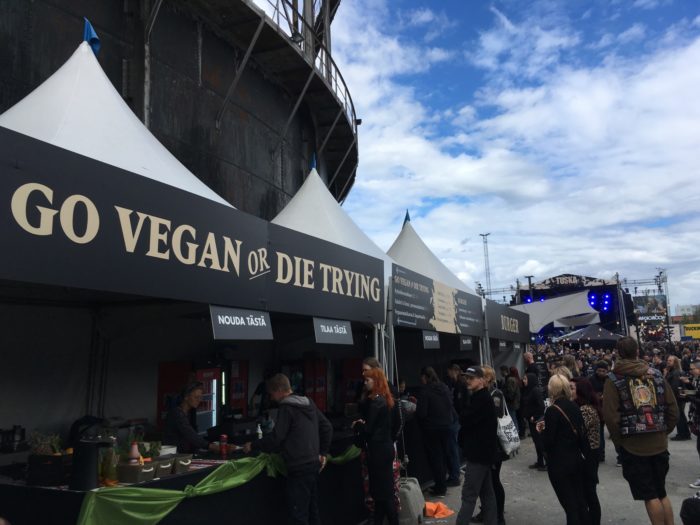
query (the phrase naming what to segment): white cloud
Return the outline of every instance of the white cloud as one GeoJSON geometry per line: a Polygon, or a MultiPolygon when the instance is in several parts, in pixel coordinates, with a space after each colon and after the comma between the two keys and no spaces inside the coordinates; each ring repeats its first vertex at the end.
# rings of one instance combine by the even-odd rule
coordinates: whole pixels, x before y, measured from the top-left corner
{"type": "Polygon", "coordinates": [[[529,19],[520,24],[515,24],[496,8],[491,8],[498,21],[498,26],[480,34],[477,49],[467,51],[466,56],[474,64],[487,70],[500,73],[506,76],[525,76],[531,79],[557,64],[562,52],[572,48],[579,43],[579,37],[575,32],[560,26],[545,27],[543,19],[529,19]]]}
{"type": "MultiPolygon", "coordinates": [[[[534,20],[515,21],[494,8],[495,27],[482,31],[468,59],[488,75],[475,100],[458,103],[451,109],[437,111],[420,101],[415,87],[403,77],[408,73],[430,75],[432,66],[452,59],[448,51],[441,53],[382,28],[393,24],[384,2],[344,2],[334,25],[334,54],[348,83],[363,124],[360,133],[360,163],[357,180],[345,206],[356,221],[385,250],[398,234],[405,209],[410,208],[415,229],[442,260],[470,286],[483,278],[483,250],[477,233],[491,232],[489,246],[493,287],[507,286],[530,273],[540,279],[560,273],[608,276],[616,272],[631,279],[652,277],[658,265],[668,268],[672,303],[700,303],[700,252],[694,249],[700,222],[700,169],[696,160],[700,145],[700,100],[695,93],[700,82],[700,41],[689,20],[672,28],[673,38],[644,39],[649,50],[623,59],[612,51],[595,64],[564,58],[594,46],[566,25],[534,20]],[[435,136],[433,126],[439,121],[454,124],[454,132],[435,136]]],[[[620,38],[632,45],[646,30],[633,24],[620,38]]],[[[598,51],[614,46],[611,36],[598,39],[598,51]]]]}
{"type": "Polygon", "coordinates": [[[670,0],[635,0],[632,6],[640,9],[649,10],[654,9],[662,5],[670,3],[670,0]]]}
{"type": "Polygon", "coordinates": [[[637,23],[632,26],[620,34],[617,39],[621,44],[627,44],[645,39],[644,38],[646,34],[646,29],[644,25],[637,23]]]}
{"type": "Polygon", "coordinates": [[[426,31],[422,39],[426,42],[431,42],[443,35],[446,32],[457,26],[457,22],[451,19],[443,12],[436,12],[428,8],[418,8],[402,14],[401,21],[405,27],[414,28],[424,28],[426,31]]]}

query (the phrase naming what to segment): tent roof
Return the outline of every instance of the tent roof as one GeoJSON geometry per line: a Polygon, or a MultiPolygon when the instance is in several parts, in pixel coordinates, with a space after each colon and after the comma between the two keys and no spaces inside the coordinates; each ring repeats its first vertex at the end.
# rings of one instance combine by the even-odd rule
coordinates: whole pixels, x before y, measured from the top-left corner
{"type": "Polygon", "coordinates": [[[476,292],[465,284],[444,265],[433,253],[415,231],[407,214],[401,231],[387,253],[399,264],[411,270],[431,278],[451,287],[476,295],[476,292]]]}
{"type": "Polygon", "coordinates": [[[604,328],[597,325],[591,325],[562,338],[566,341],[574,341],[581,342],[585,341],[598,342],[614,342],[620,339],[622,336],[614,333],[604,328]]]}
{"type": "Polygon", "coordinates": [[[83,42],[66,62],[51,76],[27,96],[0,116],[0,126],[94,159],[187,191],[225,205],[231,206],[179,162],[145,127],[119,95],[103,71],[87,42],[83,42]]]}
{"type": "Polygon", "coordinates": [[[593,314],[598,312],[591,307],[588,301],[588,297],[589,289],[581,292],[569,295],[551,298],[541,302],[537,301],[532,303],[513,306],[512,308],[530,314],[530,333],[538,333],[546,325],[560,319],[583,314],[593,314]]]}
{"type": "Polygon", "coordinates": [[[301,187],[287,205],[271,222],[351,249],[385,261],[385,275],[390,274],[392,261],[353,221],[341,207],[332,195],[316,171],[312,169],[301,187]]]}

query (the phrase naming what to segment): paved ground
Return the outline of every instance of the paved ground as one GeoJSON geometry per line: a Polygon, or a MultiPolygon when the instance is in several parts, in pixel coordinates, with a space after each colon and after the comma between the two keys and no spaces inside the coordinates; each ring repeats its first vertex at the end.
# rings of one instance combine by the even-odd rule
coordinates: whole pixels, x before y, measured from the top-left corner
{"type": "MultiPolygon", "coordinates": [[[[535,455],[532,440],[528,438],[522,443],[519,455],[503,464],[501,477],[506,493],[505,516],[507,525],[560,525],[565,523],[564,513],[559,505],[546,473],[528,469],[528,465],[534,463],[535,455]]],[[[621,469],[615,466],[615,452],[611,442],[606,440],[606,463],[600,464],[598,494],[602,509],[602,524],[644,524],[649,522],[642,502],[635,502],[632,498],[628,485],[622,477],[621,469]]],[[[667,491],[672,502],[677,525],[681,524],[679,516],[681,501],[697,492],[687,486],[700,475],[700,464],[694,439],[689,441],[670,442],[671,466],[667,481],[667,491]]],[[[461,488],[448,488],[448,497],[442,500],[452,510],[459,511],[461,488]]],[[[456,514],[447,519],[425,519],[426,524],[455,524],[456,514]]],[[[426,492],[426,500],[430,499],[426,492]]]]}

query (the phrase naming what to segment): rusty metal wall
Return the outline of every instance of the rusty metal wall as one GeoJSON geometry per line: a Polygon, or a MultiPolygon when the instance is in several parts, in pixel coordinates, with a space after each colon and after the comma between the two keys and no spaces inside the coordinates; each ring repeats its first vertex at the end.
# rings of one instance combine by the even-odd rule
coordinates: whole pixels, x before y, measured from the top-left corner
{"type": "MultiPolygon", "coordinates": [[[[237,208],[269,220],[280,211],[302,183],[318,140],[316,127],[304,103],[292,122],[283,146],[279,148],[279,135],[296,102],[283,88],[252,63],[248,65],[223,117],[219,131],[214,123],[235,73],[236,61],[246,50],[230,45],[202,23],[164,1],[151,36],[150,128],[152,133],[189,169],[237,208]]],[[[0,113],[25,96],[64,63],[82,40],[83,15],[90,19],[102,41],[99,61],[111,81],[137,115],[143,120],[144,66],[143,35],[146,18],[144,4],[138,0],[3,0],[0,8],[0,113]]],[[[326,178],[322,159],[319,166],[322,177],[326,178]]]]}

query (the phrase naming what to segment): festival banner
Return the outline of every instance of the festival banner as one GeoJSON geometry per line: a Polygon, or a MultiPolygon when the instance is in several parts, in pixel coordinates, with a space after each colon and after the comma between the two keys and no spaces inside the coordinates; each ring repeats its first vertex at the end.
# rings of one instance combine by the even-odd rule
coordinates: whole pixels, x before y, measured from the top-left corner
{"type": "Polygon", "coordinates": [[[667,300],[665,295],[658,294],[656,295],[648,295],[636,296],[632,298],[634,306],[635,313],[640,321],[650,325],[657,325],[666,322],[667,318],[667,300]]]}
{"type": "Polygon", "coordinates": [[[529,315],[525,313],[494,301],[486,300],[486,319],[489,338],[497,339],[501,341],[509,341],[514,342],[529,343],[530,339],[529,326],[529,315]]]}
{"type": "Polygon", "coordinates": [[[696,340],[700,340],[700,324],[683,324],[685,336],[689,336],[696,340]]]}
{"type": "Polygon", "coordinates": [[[0,127],[0,241],[4,249],[0,264],[0,279],[115,292],[256,310],[294,313],[373,323],[384,323],[383,262],[367,255],[278,226],[227,206],[0,127]]]}
{"type": "Polygon", "coordinates": [[[480,297],[451,287],[393,263],[392,268],[392,305],[394,313],[394,325],[447,333],[481,336],[483,331],[483,316],[480,297]]]}

